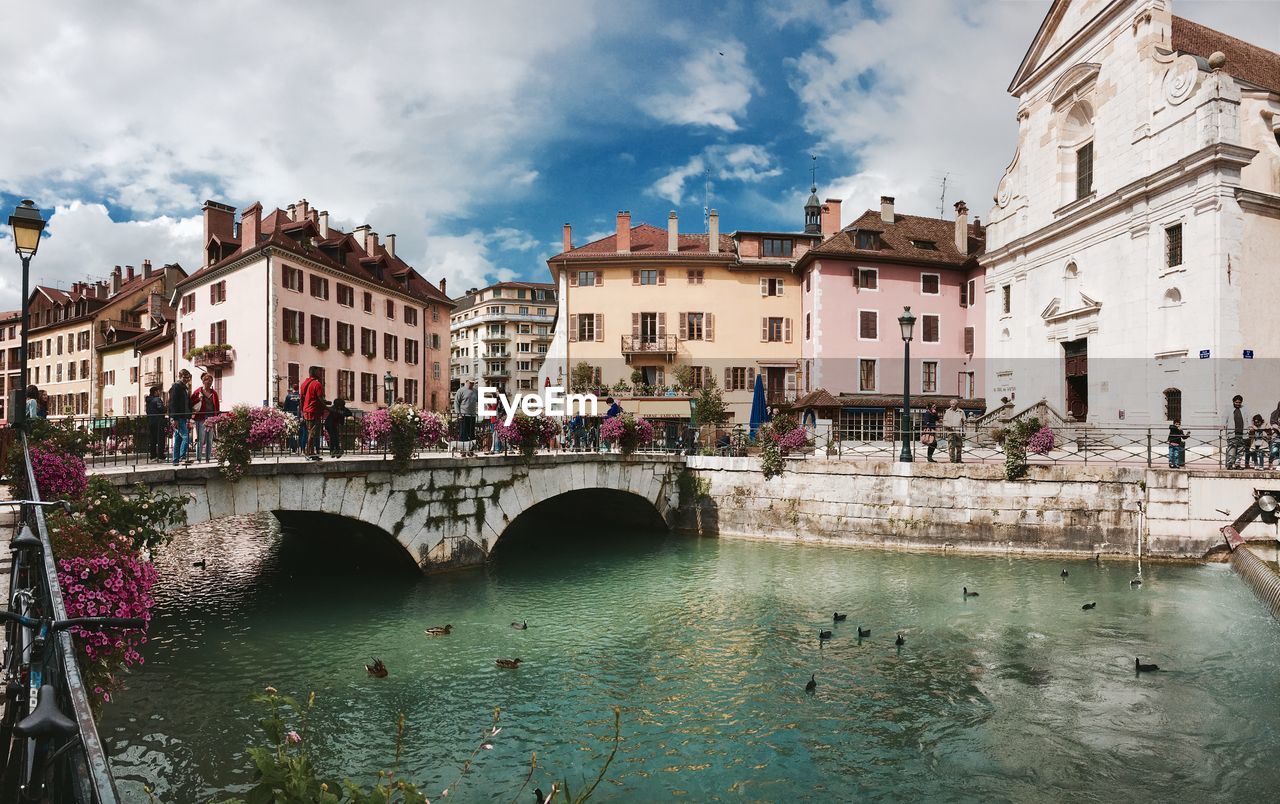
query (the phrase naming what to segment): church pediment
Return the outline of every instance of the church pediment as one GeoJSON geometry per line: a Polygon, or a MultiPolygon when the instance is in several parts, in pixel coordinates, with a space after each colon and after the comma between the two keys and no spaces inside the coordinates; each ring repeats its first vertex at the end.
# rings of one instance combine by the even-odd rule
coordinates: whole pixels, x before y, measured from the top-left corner
{"type": "Polygon", "coordinates": [[[1072,67],[1058,80],[1050,94],[1050,102],[1055,108],[1085,92],[1094,84],[1100,71],[1101,65],[1096,63],[1081,63],[1072,67]]]}
{"type": "Polygon", "coordinates": [[[1100,310],[1102,304],[1080,292],[1079,297],[1080,305],[1065,310],[1062,298],[1054,298],[1042,312],[1041,317],[1047,322],[1051,322],[1094,315],[1100,310]]]}
{"type": "Polygon", "coordinates": [[[1046,65],[1057,60],[1058,56],[1065,52],[1077,37],[1112,16],[1114,12],[1129,4],[1129,0],[1054,0],[1014,76],[1008,89],[1010,93],[1017,95],[1021,87],[1046,65]]]}

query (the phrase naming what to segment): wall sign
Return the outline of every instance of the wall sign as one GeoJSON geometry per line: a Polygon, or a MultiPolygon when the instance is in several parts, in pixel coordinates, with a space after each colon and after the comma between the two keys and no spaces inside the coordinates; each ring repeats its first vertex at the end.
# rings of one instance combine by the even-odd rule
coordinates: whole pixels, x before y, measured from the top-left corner
{"type": "Polygon", "coordinates": [[[1203,349],[1205,350],[1200,350],[1199,355],[1200,359],[1208,359],[1210,356],[1210,349],[1203,349]]]}

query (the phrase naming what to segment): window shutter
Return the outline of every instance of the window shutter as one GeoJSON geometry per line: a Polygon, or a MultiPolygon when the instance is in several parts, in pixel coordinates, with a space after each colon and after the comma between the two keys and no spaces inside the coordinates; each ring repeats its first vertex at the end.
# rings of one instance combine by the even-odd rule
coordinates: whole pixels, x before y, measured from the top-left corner
{"type": "Polygon", "coordinates": [[[761,342],[767,342],[769,334],[768,329],[768,318],[762,318],[761,342]]]}
{"type": "Polygon", "coordinates": [[[964,328],[964,350],[967,355],[973,355],[975,350],[975,328],[971,326],[964,328]]]}
{"type": "Polygon", "coordinates": [[[657,273],[658,285],[666,285],[666,269],[659,269],[657,273]]]}
{"type": "Polygon", "coordinates": [[[756,369],[753,367],[748,367],[747,372],[747,386],[746,390],[753,390],[755,385],[756,369]]]}
{"type": "Polygon", "coordinates": [[[704,340],[710,342],[714,341],[714,314],[709,312],[704,314],[704,340]]]}
{"type": "Polygon", "coordinates": [[[633,312],[632,315],[632,335],[634,339],[639,340],[641,336],[640,314],[633,312]]]}
{"type": "Polygon", "coordinates": [[[785,280],[779,277],[776,281],[777,295],[782,297],[784,294],[784,288],[785,280]]]}
{"type": "Polygon", "coordinates": [[[797,377],[794,369],[787,369],[785,375],[785,389],[789,392],[795,392],[797,387],[797,377]]]}
{"type": "Polygon", "coordinates": [[[709,366],[701,366],[701,373],[699,387],[704,387],[709,383],[712,378],[709,366]]]}
{"type": "Polygon", "coordinates": [[[967,282],[962,281],[960,285],[960,307],[969,307],[968,292],[968,286],[967,282]]]}
{"type": "Polygon", "coordinates": [[[788,343],[792,342],[792,319],[788,317],[783,320],[784,328],[784,341],[788,343]]]}
{"type": "Polygon", "coordinates": [[[666,316],[665,312],[659,312],[657,316],[658,320],[658,336],[661,338],[665,338],[666,332],[666,316]]]}
{"type": "Polygon", "coordinates": [[[638,269],[633,269],[632,274],[632,285],[640,285],[640,273],[638,269]]]}
{"type": "Polygon", "coordinates": [[[760,295],[763,297],[767,296],[768,292],[768,288],[767,279],[762,277],[759,281],[760,283],[760,295]]]}
{"type": "Polygon", "coordinates": [[[683,341],[688,339],[688,314],[683,312],[678,314],[679,318],[679,330],[678,337],[683,341]]]}
{"type": "Polygon", "coordinates": [[[578,287],[578,271],[568,271],[569,287],[578,287]]]}
{"type": "Polygon", "coordinates": [[[734,390],[732,383],[732,367],[726,367],[724,371],[724,390],[729,391],[734,390]]]}
{"type": "Polygon", "coordinates": [[[658,367],[656,370],[656,385],[662,386],[665,385],[665,373],[664,368],[658,367]]]}
{"type": "Polygon", "coordinates": [[[594,282],[595,286],[602,286],[603,282],[603,270],[596,270],[594,277],[594,282]]]}
{"type": "Polygon", "coordinates": [[[594,323],[595,327],[595,340],[598,342],[603,342],[604,338],[603,321],[603,314],[595,314],[595,319],[594,323]]]}
{"type": "Polygon", "coordinates": [[[576,314],[570,314],[569,319],[569,342],[576,342],[578,339],[578,320],[579,316],[576,314]]]}

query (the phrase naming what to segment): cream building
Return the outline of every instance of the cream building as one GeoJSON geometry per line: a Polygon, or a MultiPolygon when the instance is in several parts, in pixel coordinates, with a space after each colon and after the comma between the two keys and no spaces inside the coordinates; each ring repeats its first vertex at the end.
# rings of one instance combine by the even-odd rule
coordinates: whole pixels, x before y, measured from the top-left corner
{"type": "Polygon", "coordinates": [[[997,189],[986,240],[988,399],[1011,398],[1018,409],[1044,399],[1079,419],[1106,424],[1162,425],[1177,416],[1190,426],[1221,423],[1234,392],[1244,393],[1248,413],[1270,411],[1280,393],[1272,366],[1280,353],[1280,318],[1274,314],[1274,257],[1280,243],[1280,56],[1173,15],[1169,0],[1055,0],[1008,89],[1017,100],[1018,147],[997,189]]]}
{"type": "Polygon", "coordinates": [[[546,357],[553,327],[556,308],[555,287],[549,283],[503,282],[480,289],[470,288],[463,297],[456,299],[450,325],[452,389],[469,380],[499,388],[503,393],[534,390],[537,386],[539,372],[546,357]]]}

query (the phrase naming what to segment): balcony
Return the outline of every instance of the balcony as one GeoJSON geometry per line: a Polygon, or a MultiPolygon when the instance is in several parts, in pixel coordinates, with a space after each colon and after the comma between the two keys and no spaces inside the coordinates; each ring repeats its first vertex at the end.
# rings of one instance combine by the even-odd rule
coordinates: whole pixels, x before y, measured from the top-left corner
{"type": "Polygon", "coordinates": [[[771,406],[785,406],[795,402],[797,398],[797,390],[766,389],[765,394],[767,404],[771,406]]]}
{"type": "Polygon", "coordinates": [[[512,337],[508,334],[495,334],[486,332],[481,334],[482,339],[487,342],[509,342],[512,337]]]}
{"type": "Polygon", "coordinates": [[[622,335],[621,340],[621,350],[628,363],[632,362],[633,357],[655,356],[661,357],[668,362],[675,360],[679,337],[673,335],[659,336],[636,336],[622,335]]]}
{"type": "Polygon", "coordinates": [[[148,388],[156,386],[164,387],[164,377],[162,371],[151,371],[143,373],[143,385],[148,388]]]}
{"type": "Polygon", "coordinates": [[[500,368],[502,369],[490,370],[486,369],[483,373],[482,376],[487,379],[505,379],[511,376],[510,371],[506,368],[500,368]]]}
{"type": "Polygon", "coordinates": [[[222,368],[231,366],[234,361],[234,350],[229,347],[219,347],[213,348],[206,347],[193,350],[195,354],[189,355],[195,365],[201,368],[222,368]]]}

